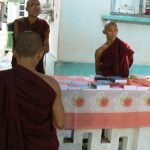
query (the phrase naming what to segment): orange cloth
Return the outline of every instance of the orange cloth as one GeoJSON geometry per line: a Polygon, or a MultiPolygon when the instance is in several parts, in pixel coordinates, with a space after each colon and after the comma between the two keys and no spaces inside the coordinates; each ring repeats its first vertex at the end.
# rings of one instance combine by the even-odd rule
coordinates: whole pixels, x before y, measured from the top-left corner
{"type": "Polygon", "coordinates": [[[130,85],[143,86],[150,87],[150,81],[146,79],[128,79],[127,82],[128,85],[130,85]]]}

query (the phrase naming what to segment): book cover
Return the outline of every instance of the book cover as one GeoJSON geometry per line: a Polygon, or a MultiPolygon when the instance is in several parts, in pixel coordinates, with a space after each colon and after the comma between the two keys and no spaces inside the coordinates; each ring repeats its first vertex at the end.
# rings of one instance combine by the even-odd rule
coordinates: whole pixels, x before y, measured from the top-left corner
{"type": "Polygon", "coordinates": [[[100,80],[108,80],[112,82],[121,83],[127,83],[127,78],[124,78],[120,76],[110,76],[106,77],[101,75],[95,75],[95,81],[100,80]]]}
{"type": "Polygon", "coordinates": [[[92,86],[97,89],[100,90],[109,90],[110,89],[110,85],[112,82],[108,80],[98,80],[96,81],[92,83],[91,82],[91,86],[92,86]]]}

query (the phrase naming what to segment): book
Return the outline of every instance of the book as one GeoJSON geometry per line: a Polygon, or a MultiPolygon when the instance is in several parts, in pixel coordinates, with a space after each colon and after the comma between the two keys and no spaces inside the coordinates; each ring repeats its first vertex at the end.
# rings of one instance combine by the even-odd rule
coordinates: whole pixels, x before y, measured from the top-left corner
{"type": "Polygon", "coordinates": [[[137,86],[137,90],[140,91],[148,91],[149,89],[149,87],[143,86],[137,86]]]}
{"type": "Polygon", "coordinates": [[[90,83],[92,84],[90,85],[98,90],[109,90],[110,88],[110,83],[113,83],[111,81],[107,80],[98,80],[97,81],[90,83]]]}
{"type": "Polygon", "coordinates": [[[78,81],[64,80],[58,80],[58,82],[60,86],[61,89],[89,89],[90,87],[88,83],[89,82],[82,81],[78,81]]]}
{"type": "Polygon", "coordinates": [[[107,77],[100,75],[95,75],[94,79],[96,80],[94,81],[101,80],[109,80],[109,77],[107,77]]]}
{"type": "Polygon", "coordinates": [[[109,79],[110,81],[118,83],[125,83],[123,84],[127,83],[127,78],[126,78],[119,76],[110,76],[109,79]]]}
{"type": "Polygon", "coordinates": [[[100,80],[108,80],[112,82],[121,83],[127,83],[127,78],[126,78],[119,76],[110,76],[106,77],[101,75],[95,75],[95,81],[100,80]]]}
{"type": "Polygon", "coordinates": [[[133,85],[124,85],[124,90],[137,90],[137,86],[133,85]]]}

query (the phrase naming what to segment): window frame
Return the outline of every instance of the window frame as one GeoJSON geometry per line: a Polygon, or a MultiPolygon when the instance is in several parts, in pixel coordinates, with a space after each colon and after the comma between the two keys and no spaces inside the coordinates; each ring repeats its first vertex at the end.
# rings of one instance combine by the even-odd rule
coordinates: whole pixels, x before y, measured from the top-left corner
{"type": "Polygon", "coordinates": [[[19,3],[19,12],[18,13],[19,17],[24,17],[25,15],[25,3],[19,3]]]}
{"type": "Polygon", "coordinates": [[[142,16],[140,17],[144,16],[142,17],[149,16],[150,16],[150,15],[145,15],[147,14],[143,13],[143,10],[144,6],[143,8],[144,4],[144,0],[139,0],[139,12],[134,14],[126,13],[120,13],[115,11],[116,1],[117,0],[111,0],[111,5],[110,14],[115,15],[121,15],[134,16],[142,16]]]}
{"type": "Polygon", "coordinates": [[[4,22],[3,18],[4,20],[4,2],[0,2],[0,30],[2,30],[2,22],[4,22]]]}

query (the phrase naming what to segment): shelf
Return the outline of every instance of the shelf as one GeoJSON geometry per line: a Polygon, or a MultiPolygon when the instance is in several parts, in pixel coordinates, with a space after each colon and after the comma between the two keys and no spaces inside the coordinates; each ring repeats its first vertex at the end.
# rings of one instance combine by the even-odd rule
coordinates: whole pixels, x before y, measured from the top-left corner
{"type": "Polygon", "coordinates": [[[149,16],[145,17],[147,16],[134,16],[120,15],[114,14],[116,15],[102,15],[102,19],[107,20],[111,20],[123,22],[130,22],[142,24],[150,24],[150,17],[149,16]]]}

